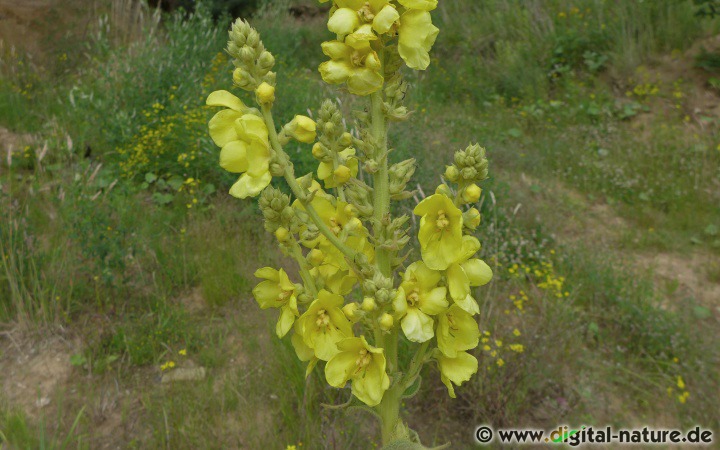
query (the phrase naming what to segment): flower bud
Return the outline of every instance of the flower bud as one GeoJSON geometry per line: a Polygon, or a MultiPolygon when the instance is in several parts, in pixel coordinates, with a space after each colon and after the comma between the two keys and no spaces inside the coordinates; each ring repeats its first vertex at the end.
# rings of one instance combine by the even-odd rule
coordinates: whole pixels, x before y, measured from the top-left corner
{"type": "Polygon", "coordinates": [[[264,81],[255,91],[258,104],[263,105],[271,105],[275,100],[275,88],[264,81]]]}
{"type": "Polygon", "coordinates": [[[379,320],[378,320],[380,328],[385,331],[386,331],[390,330],[393,326],[394,321],[393,317],[389,314],[387,313],[383,313],[379,320]]]}
{"type": "Polygon", "coordinates": [[[323,127],[324,131],[327,135],[331,135],[334,133],[335,129],[335,125],[331,122],[325,122],[323,127]]]}
{"type": "Polygon", "coordinates": [[[450,197],[454,196],[450,188],[445,184],[441,184],[437,187],[435,192],[439,194],[443,194],[449,197],[450,197]]]}
{"type": "Polygon", "coordinates": [[[260,55],[258,59],[258,68],[262,71],[266,73],[273,68],[275,61],[274,57],[271,53],[267,51],[263,51],[260,55]]]}
{"type": "Polygon", "coordinates": [[[323,252],[321,250],[317,249],[312,249],[308,254],[306,258],[307,260],[311,265],[316,267],[322,264],[324,260],[325,256],[323,252]]]}
{"type": "Polygon", "coordinates": [[[481,188],[475,184],[471,184],[465,188],[462,194],[462,199],[467,203],[474,203],[478,201],[482,192],[481,188]]]}
{"type": "Polygon", "coordinates": [[[349,303],[343,306],[342,311],[348,320],[352,322],[356,322],[359,318],[358,311],[359,307],[357,303],[349,303]]]}
{"type": "Polygon", "coordinates": [[[348,167],[344,165],[339,165],[335,170],[333,174],[335,182],[339,185],[346,183],[351,177],[351,171],[348,167]]]}
{"type": "Polygon", "coordinates": [[[461,170],[461,177],[465,180],[472,181],[476,178],[477,172],[474,167],[466,167],[461,170]]]}
{"type": "Polygon", "coordinates": [[[285,171],[285,167],[280,164],[276,162],[271,162],[269,166],[269,171],[272,176],[277,177],[281,177],[284,175],[285,171]]]}
{"type": "Polygon", "coordinates": [[[246,64],[249,64],[253,62],[255,58],[255,54],[254,50],[246,45],[241,48],[239,52],[239,60],[246,64]]]}
{"type": "Polygon", "coordinates": [[[451,165],[446,167],[446,170],[444,175],[447,180],[453,182],[457,181],[457,180],[459,176],[459,172],[456,166],[455,165],[451,165]]]}
{"type": "Polygon", "coordinates": [[[313,145],[312,150],[312,154],[314,158],[321,161],[326,157],[328,150],[322,143],[318,142],[317,142],[313,145]]]}
{"type": "Polygon", "coordinates": [[[468,228],[472,230],[476,229],[479,225],[481,221],[481,214],[476,208],[472,208],[467,211],[463,213],[463,225],[468,228]]]}
{"type": "Polygon", "coordinates": [[[290,135],[300,142],[309,143],[315,142],[316,134],[316,124],[313,120],[306,116],[300,115],[296,115],[292,121],[285,127],[290,135]]]}
{"type": "Polygon", "coordinates": [[[246,45],[247,45],[251,47],[256,47],[260,42],[260,38],[259,34],[255,29],[251,28],[250,29],[247,36],[246,45]]]}
{"type": "Polygon", "coordinates": [[[372,174],[376,173],[379,167],[378,166],[378,162],[373,159],[368,159],[364,164],[364,170],[369,173],[372,174]]]}
{"type": "Polygon", "coordinates": [[[253,90],[255,85],[257,84],[255,80],[249,72],[242,68],[236,68],[233,73],[233,81],[235,85],[245,90],[253,90]]]}
{"type": "Polygon", "coordinates": [[[275,232],[275,235],[279,242],[284,242],[288,241],[291,235],[287,229],[283,227],[279,227],[275,232]]]}
{"type": "Polygon", "coordinates": [[[361,307],[364,311],[369,312],[371,312],[376,309],[376,304],[375,300],[371,297],[365,297],[363,300],[361,307]]]}
{"type": "Polygon", "coordinates": [[[352,135],[348,132],[344,132],[338,141],[342,146],[347,147],[351,146],[353,141],[352,139],[352,135]]]}

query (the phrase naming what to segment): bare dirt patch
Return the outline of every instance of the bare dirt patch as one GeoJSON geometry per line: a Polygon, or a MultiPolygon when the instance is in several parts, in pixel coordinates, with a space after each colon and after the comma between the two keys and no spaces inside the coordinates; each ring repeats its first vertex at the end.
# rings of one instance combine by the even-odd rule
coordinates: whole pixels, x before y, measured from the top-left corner
{"type": "Polygon", "coordinates": [[[715,258],[710,255],[698,253],[689,256],[667,253],[637,255],[636,260],[639,266],[650,270],[654,273],[658,287],[666,286],[665,290],[670,292],[673,297],[692,298],[720,314],[720,283],[707,279],[707,268],[715,258]]]}
{"type": "Polygon", "coordinates": [[[69,383],[73,368],[70,363],[70,358],[74,351],[75,345],[59,337],[53,337],[49,339],[40,341],[31,338],[27,338],[7,332],[3,336],[2,342],[5,349],[0,356],[0,371],[3,375],[1,380],[3,397],[12,405],[21,408],[29,417],[37,417],[42,409],[52,404],[58,390],[65,387],[69,383]]]}

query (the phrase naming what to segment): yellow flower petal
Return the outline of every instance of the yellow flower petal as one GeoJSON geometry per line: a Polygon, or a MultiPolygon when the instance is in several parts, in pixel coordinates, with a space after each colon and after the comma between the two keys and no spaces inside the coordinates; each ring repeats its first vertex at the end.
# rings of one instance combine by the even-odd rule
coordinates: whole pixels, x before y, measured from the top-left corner
{"type": "Polygon", "coordinates": [[[205,103],[209,106],[222,106],[241,113],[245,113],[249,108],[237,97],[226,90],[219,90],[210,93],[205,103]]]}
{"type": "Polygon", "coordinates": [[[451,397],[455,398],[453,383],[458,386],[467,381],[477,372],[478,366],[478,362],[475,357],[465,352],[459,352],[455,358],[451,358],[443,355],[438,356],[438,361],[441,373],[441,379],[448,389],[451,397]]]}
{"type": "Polygon", "coordinates": [[[223,147],[220,154],[220,166],[224,169],[232,173],[241,173],[248,170],[247,149],[247,145],[243,142],[239,140],[229,142],[223,147]]]}
{"type": "Polygon", "coordinates": [[[438,316],[438,326],[436,332],[438,347],[443,354],[449,357],[456,357],[458,352],[472,349],[478,346],[480,333],[478,325],[473,316],[454,304],[444,313],[438,316]]]}
{"type": "Polygon", "coordinates": [[[433,327],[433,319],[418,309],[414,308],[408,308],[406,315],[402,318],[401,325],[404,333],[409,340],[416,342],[424,342],[430,339],[434,336],[433,327]]]}
{"type": "Polygon", "coordinates": [[[235,121],[243,115],[236,111],[229,109],[225,109],[215,114],[209,123],[209,132],[211,137],[217,146],[223,147],[228,143],[239,139],[235,126],[235,121]]]}
{"type": "Polygon", "coordinates": [[[355,95],[364,96],[369,95],[379,90],[383,84],[383,77],[377,72],[373,70],[365,68],[361,68],[352,72],[348,80],[348,90],[355,95]]]}
{"type": "Polygon", "coordinates": [[[493,273],[491,268],[483,261],[479,259],[471,259],[461,264],[463,269],[468,276],[471,286],[481,286],[487,284],[492,279],[493,273]]]}
{"type": "Polygon", "coordinates": [[[418,70],[425,70],[429,65],[430,61],[429,52],[433,45],[440,30],[432,24],[430,13],[424,11],[411,9],[404,13],[400,19],[400,26],[398,30],[398,50],[400,55],[409,67],[418,70]]]}
{"type": "Polygon", "coordinates": [[[398,0],[398,4],[399,3],[409,9],[413,9],[426,11],[430,11],[436,8],[439,0],[398,0]]]}
{"type": "Polygon", "coordinates": [[[375,16],[373,20],[372,27],[377,33],[382,34],[387,33],[391,29],[394,24],[400,17],[400,16],[396,9],[391,5],[385,5],[375,16]]]}
{"type": "Polygon", "coordinates": [[[349,8],[339,8],[331,16],[327,24],[329,30],[334,33],[343,36],[350,34],[360,26],[360,19],[357,13],[357,11],[349,8]]]}
{"type": "Polygon", "coordinates": [[[261,191],[270,184],[272,177],[269,172],[265,172],[261,177],[254,177],[248,174],[243,174],[235,184],[234,183],[229,192],[234,197],[243,199],[249,197],[254,197],[260,194],[261,191]]]}

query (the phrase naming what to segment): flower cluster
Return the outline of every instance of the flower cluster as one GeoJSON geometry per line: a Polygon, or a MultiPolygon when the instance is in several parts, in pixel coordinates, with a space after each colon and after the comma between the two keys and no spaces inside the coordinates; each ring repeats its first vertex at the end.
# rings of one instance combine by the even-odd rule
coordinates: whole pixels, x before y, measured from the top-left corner
{"type": "Polygon", "coordinates": [[[320,72],[324,80],[330,84],[346,84],[349,91],[354,94],[364,96],[377,91],[382,88],[385,77],[383,66],[375,46],[371,45],[376,41],[384,42],[397,37],[397,44],[389,49],[398,53],[408,67],[419,70],[425,70],[430,62],[429,53],[439,32],[438,28],[433,25],[430,12],[437,7],[437,0],[334,0],[327,28],[337,35],[337,39],[322,43],[322,51],[331,59],[320,65],[320,72]]]}
{"type": "Polygon", "coordinates": [[[332,59],[321,64],[320,73],[329,84],[345,83],[352,94],[370,97],[369,108],[355,112],[356,126],[351,134],[338,104],[326,99],[314,119],[298,114],[287,124],[277,127],[271,111],[280,98],[275,89],[274,57],[265,49],[256,31],[243,21],[234,22],[227,51],[234,61],[234,86],[254,94],[255,107],[247,106],[240,98],[223,89],[209,94],[207,105],[223,107],[209,122],[210,135],[220,149],[219,166],[240,176],[229,192],[237,198],[257,197],[266,230],[274,235],[282,252],[296,261],[299,280],[281,268],[263,267],[254,274],[262,280],[252,291],[260,307],[279,310],[275,332],[280,339],[288,335],[299,359],[307,363],[306,375],[323,364],[326,383],[337,388],[349,386],[360,407],[372,409],[381,417],[384,441],[408,439],[409,432],[399,419],[400,401],[419,384],[420,371],[425,363],[436,363],[450,394],[478,370],[478,361],[471,353],[481,340],[477,319],[480,308],[473,295],[473,288],[487,284],[493,276],[489,265],[476,257],[481,245],[474,233],[480,223],[480,212],[473,206],[481,197],[479,183],[488,177],[486,150],[475,144],[456,152],[448,181],[414,207],[413,214],[419,217],[419,252],[402,252],[412,240],[409,215],[394,216],[389,204],[414,197],[406,189],[417,167],[414,158],[391,164],[387,130],[390,122],[405,119],[409,113],[403,102],[407,86],[400,73],[403,63],[413,69],[425,69],[430,61],[428,53],[439,30],[432,25],[429,12],[437,6],[437,0],[334,0],[327,27],[338,35],[336,40],[323,43],[323,50],[332,59]],[[292,140],[304,144],[318,163],[317,170],[299,177],[284,147],[292,140]],[[398,358],[400,340],[409,340],[412,358],[398,358]],[[283,177],[292,195],[271,185],[274,177],[283,177]],[[417,260],[405,261],[412,254],[417,260]]]}

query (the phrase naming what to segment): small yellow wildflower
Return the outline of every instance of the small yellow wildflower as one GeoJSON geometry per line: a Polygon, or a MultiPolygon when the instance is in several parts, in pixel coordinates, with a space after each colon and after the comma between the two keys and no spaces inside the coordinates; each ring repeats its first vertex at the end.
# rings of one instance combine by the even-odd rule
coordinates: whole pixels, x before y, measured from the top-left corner
{"type": "Polygon", "coordinates": [[[182,356],[186,356],[187,354],[187,350],[185,349],[183,349],[179,351],[178,354],[182,356]]]}

